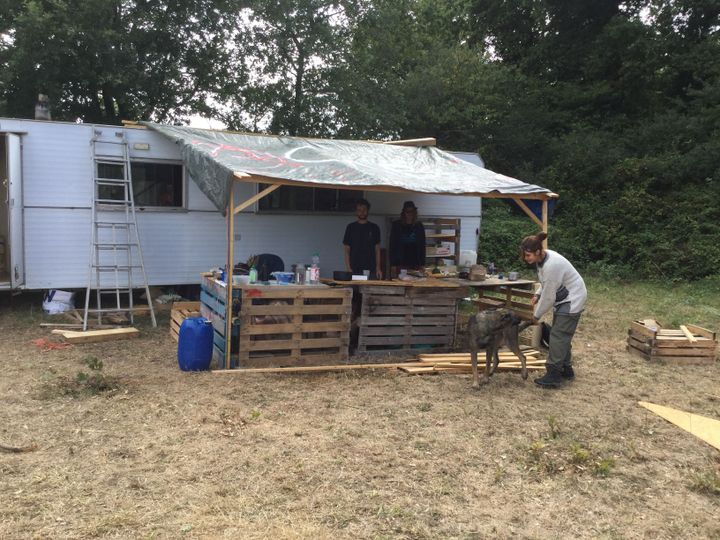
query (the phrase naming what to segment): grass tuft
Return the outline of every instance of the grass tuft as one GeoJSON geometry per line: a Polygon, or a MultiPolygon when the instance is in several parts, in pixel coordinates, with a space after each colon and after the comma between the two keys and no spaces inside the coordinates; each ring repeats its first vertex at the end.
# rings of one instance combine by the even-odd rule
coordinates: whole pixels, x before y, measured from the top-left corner
{"type": "Polygon", "coordinates": [[[698,493],[719,497],[720,497],[720,474],[716,471],[713,470],[708,472],[694,474],[689,485],[690,489],[698,493]]]}

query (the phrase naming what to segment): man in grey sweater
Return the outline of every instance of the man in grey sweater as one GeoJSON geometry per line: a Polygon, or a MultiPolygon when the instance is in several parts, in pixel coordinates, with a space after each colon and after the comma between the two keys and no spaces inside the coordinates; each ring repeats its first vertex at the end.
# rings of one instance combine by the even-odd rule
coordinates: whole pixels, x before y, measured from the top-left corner
{"type": "Polygon", "coordinates": [[[542,243],[547,237],[546,232],[524,238],[521,244],[522,257],[526,263],[536,266],[541,287],[536,293],[531,302],[534,307],[534,323],[553,307],[553,322],[550,334],[548,359],[546,365],[546,374],[535,380],[536,384],[548,388],[557,388],[566,380],[574,380],[574,371],[572,365],[571,342],[587,299],[587,291],[582,277],[567,259],[555,251],[544,249],[542,243]]]}

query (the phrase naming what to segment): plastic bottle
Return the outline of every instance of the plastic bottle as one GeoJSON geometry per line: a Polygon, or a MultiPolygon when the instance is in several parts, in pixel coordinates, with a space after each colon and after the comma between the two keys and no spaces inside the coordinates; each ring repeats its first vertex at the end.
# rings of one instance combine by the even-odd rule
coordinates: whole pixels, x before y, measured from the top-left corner
{"type": "Polygon", "coordinates": [[[320,269],[319,265],[320,263],[319,254],[315,253],[312,257],[311,276],[311,284],[318,284],[320,276],[320,269]]]}
{"type": "Polygon", "coordinates": [[[489,275],[494,275],[495,273],[495,266],[493,262],[490,262],[488,265],[487,271],[489,275]]]}
{"type": "Polygon", "coordinates": [[[250,284],[254,284],[257,282],[258,276],[256,267],[253,265],[250,270],[249,273],[249,282],[250,284]]]}

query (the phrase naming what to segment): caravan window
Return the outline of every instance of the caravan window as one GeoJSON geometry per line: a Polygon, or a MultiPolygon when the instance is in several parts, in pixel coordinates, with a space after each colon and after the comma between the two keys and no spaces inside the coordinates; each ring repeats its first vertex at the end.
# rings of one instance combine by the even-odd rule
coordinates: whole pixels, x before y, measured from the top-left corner
{"type": "MultiPolygon", "coordinates": [[[[176,164],[149,162],[138,162],[132,161],[131,166],[134,199],[136,207],[179,208],[183,208],[184,193],[183,168],[181,164],[176,164]]],[[[98,162],[98,178],[115,179],[122,179],[124,175],[124,164],[106,163],[98,162]]],[[[123,201],[124,197],[123,187],[118,186],[100,186],[99,199],[123,201]]]]}
{"type": "MultiPolygon", "coordinates": [[[[259,200],[258,207],[260,211],[316,212],[354,212],[356,199],[363,197],[361,191],[352,190],[290,186],[283,186],[259,200]]],[[[271,184],[259,184],[259,192],[267,188],[271,184]]]]}

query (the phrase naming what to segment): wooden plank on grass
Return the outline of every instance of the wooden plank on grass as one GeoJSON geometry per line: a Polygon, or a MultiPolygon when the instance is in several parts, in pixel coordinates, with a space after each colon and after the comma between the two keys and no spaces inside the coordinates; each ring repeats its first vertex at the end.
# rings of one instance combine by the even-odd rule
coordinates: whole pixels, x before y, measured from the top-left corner
{"type": "MultiPolygon", "coordinates": [[[[343,371],[371,369],[395,369],[405,366],[422,366],[418,363],[406,362],[408,363],[390,363],[368,364],[347,364],[335,365],[313,366],[287,367],[253,368],[224,369],[220,370],[213,370],[212,373],[219,374],[240,374],[263,373],[293,373],[316,372],[343,371]]],[[[267,358],[272,361],[272,356],[267,358]]]]}
{"type": "Polygon", "coordinates": [[[80,332],[56,329],[51,332],[54,334],[58,334],[63,336],[67,342],[74,343],[85,343],[110,341],[134,338],[139,336],[139,330],[130,326],[129,328],[120,328],[104,330],[99,330],[80,332]]]}
{"type": "Polygon", "coordinates": [[[682,429],[701,439],[705,442],[720,450],[720,420],[714,419],[668,407],[663,406],[647,402],[641,401],[638,404],[682,429]]]}

